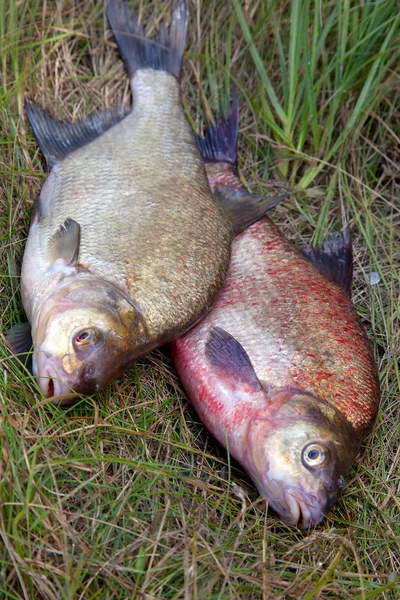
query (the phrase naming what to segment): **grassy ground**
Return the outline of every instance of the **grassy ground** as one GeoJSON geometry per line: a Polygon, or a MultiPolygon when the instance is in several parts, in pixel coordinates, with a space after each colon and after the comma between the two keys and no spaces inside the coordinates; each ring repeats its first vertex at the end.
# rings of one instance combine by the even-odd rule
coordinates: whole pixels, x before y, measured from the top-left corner
{"type": "MultiPolygon", "coordinates": [[[[183,79],[183,98],[196,129],[235,80],[240,94],[241,114],[240,156],[243,176],[254,191],[267,191],[270,185],[288,188],[291,197],[273,216],[291,240],[318,240],[339,226],[347,213],[354,233],[355,263],[354,301],[374,346],[382,384],[382,402],[378,420],[329,518],[314,531],[300,532],[281,525],[266,510],[247,477],[208,436],[186,399],[166,353],[157,352],[142,360],[104,392],[64,410],[44,402],[32,377],[15,366],[1,345],[0,397],[2,405],[0,439],[0,597],[10,599],[247,599],[396,599],[400,597],[400,502],[399,399],[400,144],[399,14],[397,2],[298,0],[212,3],[208,0],[192,0],[187,59],[183,79]]],[[[22,110],[23,97],[29,94],[59,117],[77,118],[95,109],[129,100],[128,84],[104,18],[102,0],[11,0],[0,4],[0,134],[1,330],[7,329],[22,318],[18,273],[33,204],[45,176],[45,167],[22,110]]],[[[166,9],[156,1],[139,5],[145,19],[166,9]]]]}

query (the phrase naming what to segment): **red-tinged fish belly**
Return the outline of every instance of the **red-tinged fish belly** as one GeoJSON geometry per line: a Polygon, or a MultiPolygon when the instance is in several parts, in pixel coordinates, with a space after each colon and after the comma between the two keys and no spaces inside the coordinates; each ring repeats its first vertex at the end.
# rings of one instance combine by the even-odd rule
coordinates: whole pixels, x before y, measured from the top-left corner
{"type": "Polygon", "coordinates": [[[257,403],[252,404],[248,396],[241,399],[235,398],[223,392],[223,388],[216,386],[214,375],[208,367],[203,354],[199,348],[202,344],[192,339],[187,334],[172,344],[174,362],[186,391],[199,416],[208,429],[223,446],[229,446],[230,451],[233,456],[241,456],[242,452],[241,444],[246,432],[248,424],[259,411],[257,403]]]}

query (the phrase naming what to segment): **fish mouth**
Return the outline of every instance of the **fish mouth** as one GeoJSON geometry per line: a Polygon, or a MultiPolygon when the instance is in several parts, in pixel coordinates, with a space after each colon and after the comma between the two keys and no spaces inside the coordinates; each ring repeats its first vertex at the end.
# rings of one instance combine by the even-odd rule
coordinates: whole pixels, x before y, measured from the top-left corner
{"type": "Polygon", "coordinates": [[[57,378],[56,374],[49,371],[38,377],[37,381],[40,388],[44,396],[49,398],[66,394],[70,394],[71,391],[61,380],[57,378]]]}
{"type": "Polygon", "coordinates": [[[39,387],[45,397],[49,398],[56,396],[67,394],[71,394],[71,389],[63,382],[58,373],[57,369],[48,355],[44,356],[41,352],[41,355],[37,356],[34,362],[34,373],[36,376],[39,387]]]}
{"type": "Polygon", "coordinates": [[[274,494],[269,485],[268,495],[264,494],[264,498],[268,501],[268,505],[276,512],[283,523],[289,526],[293,526],[302,529],[308,529],[317,526],[325,517],[336,500],[337,494],[333,494],[326,498],[320,498],[314,494],[310,494],[295,486],[282,486],[280,490],[279,482],[273,486],[274,494]]]}

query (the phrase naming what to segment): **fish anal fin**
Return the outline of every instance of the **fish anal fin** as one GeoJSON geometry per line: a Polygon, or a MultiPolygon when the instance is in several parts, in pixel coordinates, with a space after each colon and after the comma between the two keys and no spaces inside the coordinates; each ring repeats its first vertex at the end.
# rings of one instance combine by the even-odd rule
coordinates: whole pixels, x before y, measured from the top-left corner
{"type": "Polygon", "coordinates": [[[262,387],[259,381],[249,358],[246,352],[242,346],[233,336],[223,329],[219,327],[213,327],[209,333],[208,339],[206,343],[205,352],[206,357],[211,367],[217,374],[222,379],[226,382],[227,386],[235,390],[242,389],[249,393],[255,393],[262,392],[262,387]]]}
{"type": "Polygon", "coordinates": [[[322,245],[314,246],[308,246],[301,251],[319,271],[328,279],[334,283],[342,287],[350,297],[351,291],[353,268],[353,262],[351,236],[350,228],[348,225],[343,232],[329,235],[322,245]]]}
{"type": "Polygon", "coordinates": [[[60,258],[66,265],[77,266],[79,253],[80,241],[80,226],[77,222],[70,218],[68,218],[58,229],[50,241],[48,256],[50,262],[53,263],[60,258]]]}
{"type": "Polygon", "coordinates": [[[222,114],[215,116],[215,125],[210,124],[203,137],[196,136],[196,141],[205,163],[228,163],[235,166],[237,165],[237,147],[239,123],[239,114],[238,97],[235,85],[232,90],[232,102],[226,115],[222,114]]]}
{"type": "Polygon", "coordinates": [[[131,112],[131,106],[123,106],[93,114],[87,118],[74,123],[70,123],[55,119],[45,110],[37,105],[31,100],[26,99],[24,104],[27,116],[39,146],[47,161],[50,168],[58,161],[63,159],[72,152],[93,141],[121,120],[131,112]]]}
{"type": "Polygon", "coordinates": [[[254,223],[265,215],[268,211],[276,206],[285,199],[286,195],[275,195],[267,197],[260,195],[251,194],[244,186],[235,186],[216,184],[214,191],[214,197],[221,203],[233,226],[235,233],[237,233],[254,223]]]}

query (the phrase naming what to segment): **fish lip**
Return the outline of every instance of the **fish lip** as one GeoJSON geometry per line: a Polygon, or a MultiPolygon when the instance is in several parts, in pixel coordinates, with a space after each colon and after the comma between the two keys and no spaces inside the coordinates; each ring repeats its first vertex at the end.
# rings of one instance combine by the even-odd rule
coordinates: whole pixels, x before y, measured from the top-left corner
{"type": "Polygon", "coordinates": [[[58,370],[51,357],[45,353],[41,353],[36,356],[35,365],[36,376],[39,387],[45,397],[49,398],[52,397],[71,393],[71,389],[63,382],[58,372],[58,370]]]}
{"type": "Polygon", "coordinates": [[[276,512],[283,523],[289,526],[293,526],[302,529],[307,529],[315,527],[324,519],[337,498],[337,493],[330,494],[328,498],[319,499],[316,495],[308,493],[304,490],[297,486],[291,485],[279,485],[280,482],[275,482],[273,489],[273,494],[270,489],[268,494],[264,494],[264,498],[268,501],[268,505],[276,512]]]}
{"type": "Polygon", "coordinates": [[[49,369],[46,369],[46,373],[42,375],[37,379],[39,387],[44,395],[48,398],[52,397],[71,393],[71,390],[58,378],[56,374],[49,369]]]}
{"type": "Polygon", "coordinates": [[[325,518],[326,514],[321,507],[321,503],[313,496],[300,491],[298,488],[287,487],[284,491],[284,496],[288,506],[292,508],[292,515],[295,510],[296,522],[294,525],[301,529],[307,529],[311,527],[315,527],[319,523],[325,518]]]}

